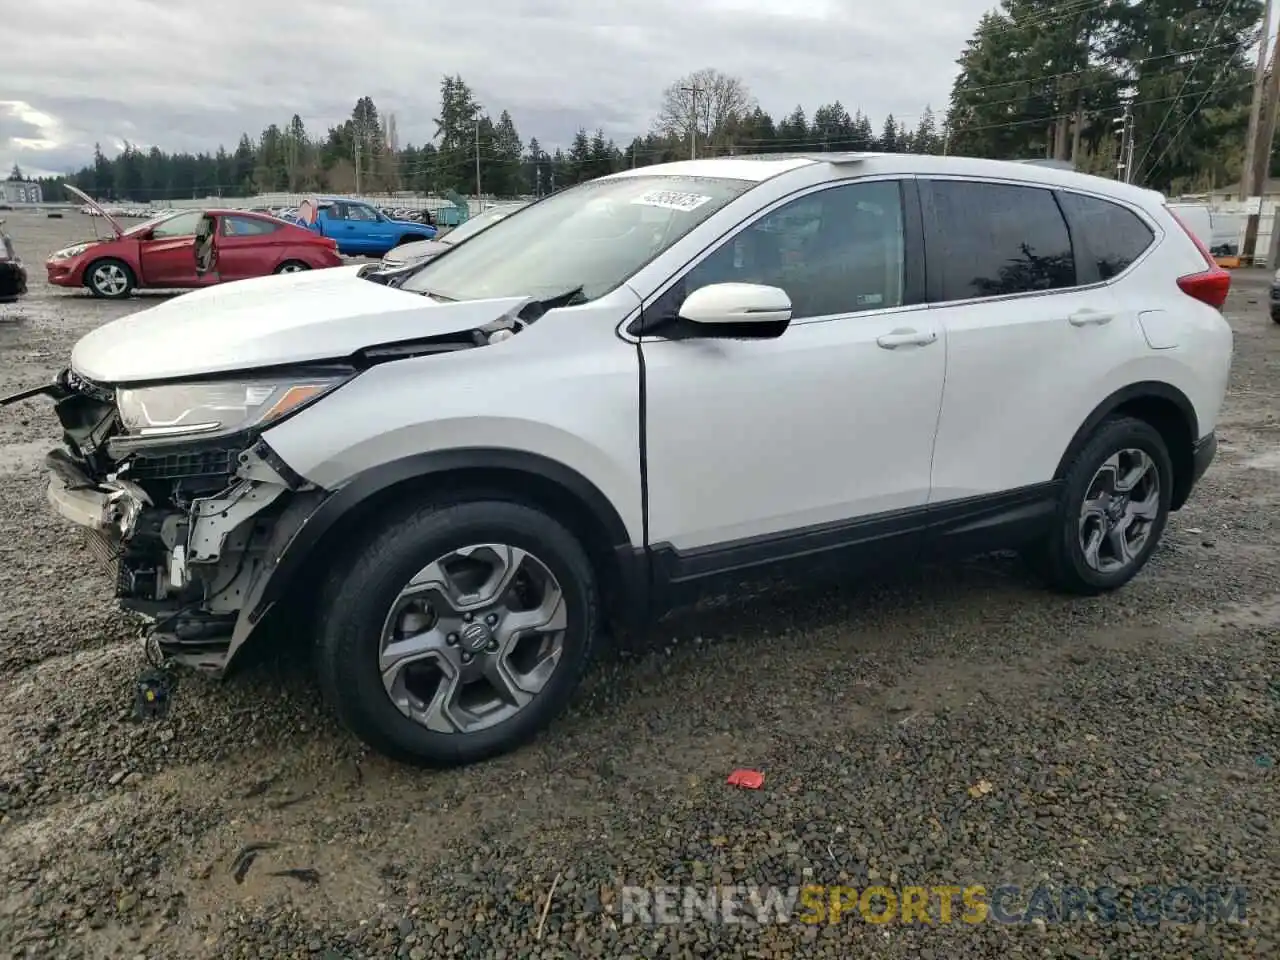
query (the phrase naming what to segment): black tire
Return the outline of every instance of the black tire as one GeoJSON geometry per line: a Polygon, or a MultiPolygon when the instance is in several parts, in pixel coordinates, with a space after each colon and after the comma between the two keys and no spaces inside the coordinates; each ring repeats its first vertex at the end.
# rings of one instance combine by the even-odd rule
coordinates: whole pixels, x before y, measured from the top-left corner
{"type": "Polygon", "coordinates": [[[1158,545],[1168,520],[1174,473],[1167,446],[1158,431],[1148,423],[1131,417],[1116,417],[1102,423],[1072,462],[1065,476],[1052,532],[1033,557],[1034,564],[1052,587],[1070,594],[1089,596],[1105,593],[1122,587],[1141,571],[1158,545]],[[1109,458],[1127,448],[1144,451],[1153,461],[1159,483],[1158,513],[1143,547],[1128,565],[1117,571],[1101,572],[1088,566],[1080,540],[1080,518],[1085,499],[1096,473],[1109,458]]]}
{"type": "Polygon", "coordinates": [[[1280,324],[1280,310],[1272,310],[1270,316],[1274,323],[1280,324]]]}
{"type": "Polygon", "coordinates": [[[510,751],[533,738],[565,708],[587,665],[600,622],[598,587],[588,556],[574,536],[559,523],[538,510],[502,500],[475,500],[422,506],[383,518],[378,528],[326,581],[315,653],[321,691],[345,727],[372,748],[392,759],[416,765],[441,768],[472,764],[510,751]],[[468,734],[434,732],[412,721],[396,708],[383,685],[377,664],[383,624],[400,591],[420,569],[448,553],[471,543],[503,543],[529,550],[540,559],[560,583],[566,601],[567,623],[560,660],[546,685],[522,711],[492,727],[468,734]]]}
{"type": "Polygon", "coordinates": [[[300,260],[288,260],[281,264],[275,269],[274,273],[277,274],[306,271],[311,269],[310,265],[300,260]]]}
{"type": "Polygon", "coordinates": [[[112,300],[125,299],[131,296],[136,286],[136,277],[127,263],[114,258],[105,258],[92,262],[84,272],[85,285],[95,297],[112,300]],[[124,287],[114,287],[107,285],[105,278],[108,271],[118,271],[124,278],[124,287]]]}

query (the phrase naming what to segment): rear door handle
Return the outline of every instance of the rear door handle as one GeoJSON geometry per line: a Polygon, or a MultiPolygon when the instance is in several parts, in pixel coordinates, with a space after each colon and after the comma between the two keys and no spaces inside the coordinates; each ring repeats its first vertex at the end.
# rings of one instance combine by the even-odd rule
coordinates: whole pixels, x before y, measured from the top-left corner
{"type": "Polygon", "coordinates": [[[904,346],[924,346],[934,343],[938,338],[937,332],[931,331],[923,333],[912,328],[900,328],[877,338],[877,344],[881,347],[887,349],[894,349],[904,346]]]}
{"type": "Polygon", "coordinates": [[[1077,312],[1068,317],[1068,321],[1074,326],[1081,327],[1091,325],[1104,325],[1110,322],[1114,319],[1114,315],[1086,309],[1077,312]]]}

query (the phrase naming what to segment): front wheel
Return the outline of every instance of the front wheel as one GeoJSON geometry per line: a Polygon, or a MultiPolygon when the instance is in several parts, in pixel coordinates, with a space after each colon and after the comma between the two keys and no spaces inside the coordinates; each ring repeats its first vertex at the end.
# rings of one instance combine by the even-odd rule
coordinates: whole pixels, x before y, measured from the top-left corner
{"type": "Polygon", "coordinates": [[[122,261],[114,259],[104,259],[91,264],[85,274],[85,284],[94,296],[105,299],[123,299],[130,296],[136,283],[133,272],[129,266],[122,261]]]}
{"type": "Polygon", "coordinates": [[[374,749],[396,760],[436,767],[465,765],[507,752],[535,736],[565,707],[586,666],[599,621],[597,584],[588,557],[574,536],[555,520],[537,510],[507,501],[482,500],[417,508],[391,517],[328,581],[317,646],[317,670],[323,692],[345,726],[374,749]]]}
{"type": "Polygon", "coordinates": [[[1134,418],[1122,417],[1104,422],[1074,460],[1065,477],[1052,533],[1041,547],[1039,565],[1052,585],[1066,592],[1091,596],[1113,590],[1125,585],[1144,567],[1157,545],[1168,520],[1173,481],[1172,462],[1163,438],[1150,424],[1134,418]]]}

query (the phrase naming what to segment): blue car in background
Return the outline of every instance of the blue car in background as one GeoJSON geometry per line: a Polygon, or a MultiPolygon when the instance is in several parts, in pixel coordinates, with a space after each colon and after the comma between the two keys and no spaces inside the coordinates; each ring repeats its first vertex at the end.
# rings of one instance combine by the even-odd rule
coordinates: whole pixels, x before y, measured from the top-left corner
{"type": "Polygon", "coordinates": [[[303,201],[297,212],[298,221],[307,228],[337,242],[339,253],[348,256],[380,257],[401,244],[433,239],[438,232],[436,227],[421,222],[396,220],[389,217],[370,204],[342,197],[315,197],[303,201]]]}

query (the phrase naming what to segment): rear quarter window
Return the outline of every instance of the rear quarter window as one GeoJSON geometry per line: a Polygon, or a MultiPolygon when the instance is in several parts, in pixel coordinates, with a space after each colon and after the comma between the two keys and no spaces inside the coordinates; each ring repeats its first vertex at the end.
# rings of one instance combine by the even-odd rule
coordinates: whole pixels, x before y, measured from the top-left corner
{"type": "Polygon", "coordinates": [[[1149,225],[1133,211],[1113,202],[1080,194],[1061,192],[1057,196],[1070,225],[1082,271],[1081,283],[1111,279],[1126,270],[1152,245],[1156,237],[1149,225]]]}

